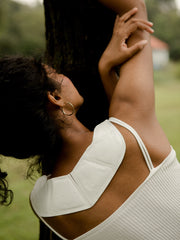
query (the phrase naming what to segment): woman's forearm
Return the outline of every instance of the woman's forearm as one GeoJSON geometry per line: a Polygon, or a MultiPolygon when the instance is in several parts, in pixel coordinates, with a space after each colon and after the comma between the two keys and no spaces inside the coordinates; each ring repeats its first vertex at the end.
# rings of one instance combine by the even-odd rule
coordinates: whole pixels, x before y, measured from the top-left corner
{"type": "Polygon", "coordinates": [[[119,77],[116,72],[114,68],[112,68],[110,69],[102,59],[102,61],[100,60],[98,67],[99,68],[99,72],[106,94],[109,101],[110,102],[116,86],[119,79],[119,77]]]}

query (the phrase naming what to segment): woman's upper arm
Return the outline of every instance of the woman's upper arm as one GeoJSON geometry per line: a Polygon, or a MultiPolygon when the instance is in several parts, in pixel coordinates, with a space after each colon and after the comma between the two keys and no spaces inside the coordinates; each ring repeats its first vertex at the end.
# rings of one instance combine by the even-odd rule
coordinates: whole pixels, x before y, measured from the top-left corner
{"type": "Polygon", "coordinates": [[[142,120],[142,116],[147,117],[155,113],[154,85],[153,75],[152,58],[151,48],[149,43],[144,49],[132,58],[121,67],[120,74],[120,78],[117,84],[113,94],[111,102],[109,111],[111,116],[115,116],[130,115],[128,116],[135,114],[137,118],[137,113],[142,120]]]}

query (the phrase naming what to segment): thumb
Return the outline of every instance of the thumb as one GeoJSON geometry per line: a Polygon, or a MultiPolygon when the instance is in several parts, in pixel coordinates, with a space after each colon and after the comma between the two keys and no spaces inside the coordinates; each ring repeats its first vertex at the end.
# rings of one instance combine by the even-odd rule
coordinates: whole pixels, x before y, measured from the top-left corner
{"type": "Polygon", "coordinates": [[[129,48],[128,47],[129,55],[131,57],[143,49],[148,42],[147,40],[142,40],[140,41],[129,48]]]}

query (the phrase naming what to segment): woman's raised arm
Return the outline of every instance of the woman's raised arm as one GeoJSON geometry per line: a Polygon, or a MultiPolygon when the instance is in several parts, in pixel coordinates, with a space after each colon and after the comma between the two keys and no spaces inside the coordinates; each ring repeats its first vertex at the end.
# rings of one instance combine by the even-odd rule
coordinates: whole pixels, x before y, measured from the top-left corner
{"type": "Polygon", "coordinates": [[[114,90],[119,79],[119,74],[117,74],[117,65],[119,69],[119,67],[126,61],[132,57],[138,52],[142,50],[147,43],[147,40],[142,40],[137,42],[130,47],[127,46],[127,42],[130,36],[138,29],[144,30],[150,33],[152,33],[155,31],[151,28],[153,24],[152,23],[142,19],[132,19],[133,16],[138,12],[138,8],[133,8],[122,16],[117,15],[114,26],[113,31],[112,37],[109,43],[101,57],[99,63],[99,71],[103,85],[105,89],[107,95],[110,102],[114,92],[114,90]]]}
{"type": "MultiPolygon", "coordinates": [[[[138,28],[137,30],[129,39],[127,43],[129,47],[141,40],[147,39],[148,43],[143,50],[138,53],[123,65],[121,66],[120,73],[120,78],[116,86],[111,103],[110,110],[110,116],[114,116],[129,121],[129,119],[138,121],[145,121],[151,117],[155,116],[154,89],[152,56],[152,52],[150,44],[150,34],[138,28]]],[[[147,15],[146,8],[145,4],[143,0],[100,0],[100,2],[106,5],[116,11],[120,16],[134,7],[138,7],[138,12],[134,16],[134,18],[140,18],[147,21],[147,15]]]]}
{"type": "MultiPolygon", "coordinates": [[[[128,123],[138,131],[149,150],[153,157],[154,156],[163,159],[170,152],[170,145],[162,129],[157,120],[155,112],[154,84],[153,73],[152,51],[150,41],[150,34],[146,31],[139,29],[137,29],[135,33],[128,39],[127,46],[130,47],[142,40],[146,39],[147,43],[145,47],[121,66],[120,71],[120,77],[114,90],[109,110],[109,116],[118,118],[128,123]]],[[[147,14],[144,0],[99,0],[99,1],[115,11],[121,16],[126,12],[135,7],[138,7],[138,12],[132,18],[139,18],[147,21],[147,14]]]]}

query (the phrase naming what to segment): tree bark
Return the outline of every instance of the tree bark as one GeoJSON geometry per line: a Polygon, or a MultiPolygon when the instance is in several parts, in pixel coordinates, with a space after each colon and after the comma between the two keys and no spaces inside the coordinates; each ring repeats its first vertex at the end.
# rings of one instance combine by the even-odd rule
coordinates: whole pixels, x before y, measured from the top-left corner
{"type": "MultiPolygon", "coordinates": [[[[78,117],[82,123],[92,130],[99,123],[108,117],[108,103],[98,72],[98,63],[99,59],[111,37],[115,16],[114,12],[104,7],[96,0],[44,0],[46,33],[46,51],[45,55],[47,63],[54,67],[57,71],[66,75],[71,79],[85,100],[84,104],[78,114],[78,117]]],[[[40,240],[45,240],[56,239],[53,233],[51,237],[49,232],[45,226],[41,223],[40,240]]]]}

